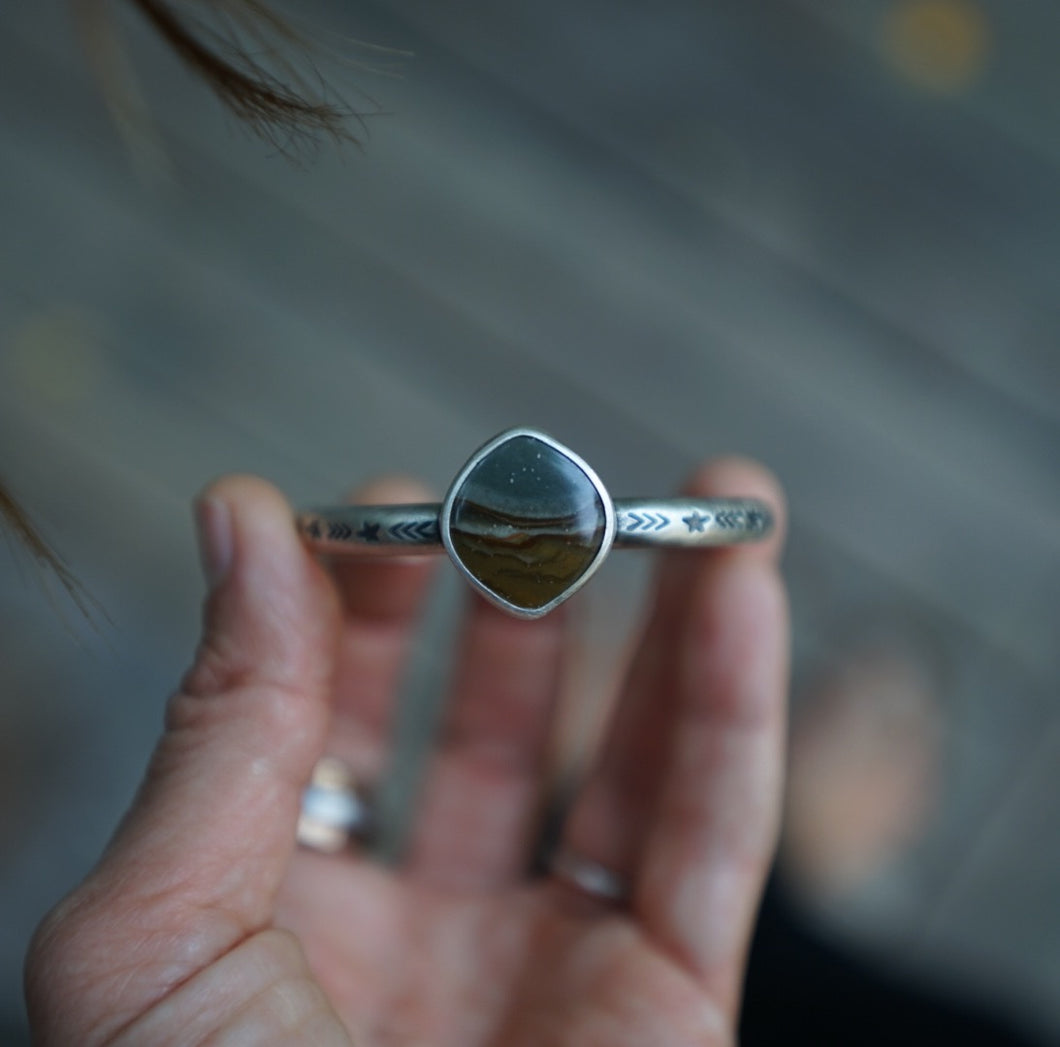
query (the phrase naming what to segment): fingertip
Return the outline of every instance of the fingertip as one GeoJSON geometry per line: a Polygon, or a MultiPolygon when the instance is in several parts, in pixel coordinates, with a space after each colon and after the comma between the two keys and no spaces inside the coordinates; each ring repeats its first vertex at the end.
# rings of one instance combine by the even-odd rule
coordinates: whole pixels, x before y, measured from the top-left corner
{"type": "Polygon", "coordinates": [[[293,512],[287,499],[274,485],[259,477],[247,474],[232,474],[218,478],[204,487],[193,501],[193,511],[197,528],[204,574],[211,589],[217,588],[240,559],[263,544],[280,551],[291,552],[300,545],[293,522],[293,512]]]}
{"type": "Polygon", "coordinates": [[[234,503],[246,503],[255,504],[261,507],[287,507],[287,501],[283,494],[271,483],[257,475],[234,473],[217,477],[202,488],[195,501],[211,498],[234,503]]]}
{"type": "Polygon", "coordinates": [[[665,615],[679,614],[696,578],[705,573],[710,574],[719,563],[732,559],[761,562],[775,566],[780,559],[787,531],[787,508],[783,487],[774,473],[756,460],[730,454],[703,462],[689,475],[681,490],[683,495],[700,498],[758,499],[769,508],[772,518],[772,528],[764,538],[706,550],[676,549],[668,551],[662,561],[658,578],[656,611],[665,615]]]}
{"type": "Polygon", "coordinates": [[[691,474],[683,488],[684,493],[697,497],[746,498],[761,500],[770,508],[773,518],[773,528],[766,540],[733,547],[742,555],[749,554],[778,559],[783,546],[787,530],[787,502],[783,487],[775,473],[758,461],[746,457],[731,455],[713,459],[702,464],[691,474]]]}
{"type": "Polygon", "coordinates": [[[438,500],[429,487],[417,478],[396,474],[388,474],[373,478],[359,485],[350,492],[344,500],[352,504],[411,504],[438,500]]]}
{"type": "Polygon", "coordinates": [[[197,514],[201,505],[223,505],[232,519],[234,529],[238,532],[250,528],[256,531],[268,530],[275,532],[282,531],[292,536],[296,534],[293,524],[293,511],[287,499],[274,485],[259,477],[248,474],[229,474],[216,479],[205,486],[193,501],[197,514]]]}
{"type": "Polygon", "coordinates": [[[327,660],[303,654],[308,646],[318,653],[327,651],[337,616],[333,591],[325,573],[316,564],[297,535],[292,508],[284,495],[272,484],[256,476],[235,473],[213,481],[200,492],[194,504],[203,567],[210,590],[206,606],[204,645],[185,683],[195,691],[214,689],[243,672],[252,677],[285,666],[288,676],[303,671],[306,660],[323,663],[327,660]],[[209,654],[225,651],[223,674],[206,672],[217,660],[209,654]]]}
{"type": "MultiPolygon", "coordinates": [[[[430,556],[383,557],[379,560],[337,557],[332,562],[332,572],[338,584],[346,612],[353,620],[406,625],[421,609],[427,587],[436,567],[435,558],[430,556]]],[[[353,489],[344,500],[348,503],[392,505],[428,503],[437,501],[429,487],[416,478],[391,474],[371,479],[353,489]]]]}

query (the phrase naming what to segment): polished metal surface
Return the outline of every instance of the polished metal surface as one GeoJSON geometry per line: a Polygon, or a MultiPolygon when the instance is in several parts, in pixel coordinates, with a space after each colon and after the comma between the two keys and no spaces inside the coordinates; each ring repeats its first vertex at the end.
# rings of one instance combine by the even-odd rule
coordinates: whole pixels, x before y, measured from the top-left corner
{"type": "MultiPolygon", "coordinates": [[[[700,548],[754,541],[767,537],[772,528],[772,514],[762,502],[748,499],[613,499],[616,525],[613,546],[622,548],[676,546],[700,548]]],[[[305,510],[295,518],[299,532],[315,551],[332,555],[407,556],[445,552],[438,527],[443,507],[439,502],[402,505],[341,505],[305,510]]]]}
{"type": "MultiPolygon", "coordinates": [[[[309,510],[298,515],[297,528],[311,549],[333,555],[406,556],[445,551],[466,580],[489,601],[519,618],[538,618],[552,610],[586,584],[605,560],[613,544],[628,547],[677,546],[687,548],[701,548],[760,540],[772,531],[772,515],[765,503],[750,499],[623,499],[614,503],[603,483],[585,460],[548,435],[527,427],[504,431],[475,452],[453,480],[444,504],[354,505],[309,510]],[[468,481],[482,465],[518,439],[531,441],[568,464],[581,478],[597,504],[601,523],[588,559],[565,586],[531,606],[501,593],[461,554],[453,520],[455,507],[461,502],[468,481]]],[[[536,571],[534,554],[529,551],[537,524],[529,517],[523,520],[499,515],[482,523],[478,538],[483,545],[493,544],[498,553],[518,545],[527,547],[511,558],[510,574],[529,576],[536,571]]],[[[486,498],[515,498],[535,512],[540,510],[523,494],[528,484],[526,467],[503,471],[501,490],[483,492],[486,498]]],[[[550,521],[554,543],[567,543],[563,518],[550,521]]],[[[564,496],[553,492],[554,507],[546,515],[563,512],[564,496]]]]}
{"type": "Polygon", "coordinates": [[[308,510],[298,514],[296,521],[299,532],[313,549],[324,554],[339,555],[403,556],[445,552],[439,529],[440,503],[399,505],[344,505],[308,510]]]}

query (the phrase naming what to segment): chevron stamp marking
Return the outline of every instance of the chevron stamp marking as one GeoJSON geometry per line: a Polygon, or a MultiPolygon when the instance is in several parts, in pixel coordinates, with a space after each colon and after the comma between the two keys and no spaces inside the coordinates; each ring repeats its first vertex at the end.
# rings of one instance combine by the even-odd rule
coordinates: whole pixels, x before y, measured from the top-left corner
{"type": "Polygon", "coordinates": [[[744,526],[746,521],[746,514],[744,510],[725,510],[715,513],[715,522],[717,527],[721,529],[729,529],[738,528],[744,526]]]}
{"type": "Polygon", "coordinates": [[[327,526],[327,539],[335,541],[351,541],[354,535],[353,529],[347,524],[336,522],[329,522],[327,526]]]}
{"type": "Polygon", "coordinates": [[[624,520],[622,526],[622,530],[627,533],[644,532],[648,531],[655,532],[663,529],[670,524],[670,518],[662,513],[644,511],[640,512],[630,511],[624,514],[624,520]]]}
{"type": "Polygon", "coordinates": [[[420,543],[438,540],[438,527],[435,520],[415,522],[402,522],[389,527],[388,532],[395,540],[420,543]]]}

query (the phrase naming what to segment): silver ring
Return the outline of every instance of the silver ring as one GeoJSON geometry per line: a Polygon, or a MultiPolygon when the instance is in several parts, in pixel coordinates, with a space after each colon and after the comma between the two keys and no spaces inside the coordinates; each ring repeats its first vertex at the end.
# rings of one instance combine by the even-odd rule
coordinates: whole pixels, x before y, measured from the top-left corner
{"type": "Polygon", "coordinates": [[[602,864],[581,855],[567,847],[561,847],[552,858],[550,862],[550,871],[554,876],[571,884],[583,892],[599,900],[612,904],[619,904],[628,901],[630,894],[630,886],[625,877],[602,864]]]}
{"type": "Polygon", "coordinates": [[[315,765],[310,783],[303,792],[297,830],[297,842],[307,848],[331,854],[344,850],[353,840],[364,841],[368,836],[372,826],[372,809],[367,791],[357,783],[349,769],[342,761],[332,757],[323,757],[315,765]]]}
{"type": "Polygon", "coordinates": [[[503,432],[477,451],[457,475],[443,503],[399,505],[348,505],[309,510],[298,515],[297,528],[309,546],[323,554],[405,556],[445,551],[475,589],[497,606],[520,618],[539,618],[570,597],[595,573],[612,547],[672,546],[698,548],[759,540],[769,535],[774,521],[768,505],[753,499],[612,499],[598,476],[579,456],[546,434],[523,427],[503,432]]]}

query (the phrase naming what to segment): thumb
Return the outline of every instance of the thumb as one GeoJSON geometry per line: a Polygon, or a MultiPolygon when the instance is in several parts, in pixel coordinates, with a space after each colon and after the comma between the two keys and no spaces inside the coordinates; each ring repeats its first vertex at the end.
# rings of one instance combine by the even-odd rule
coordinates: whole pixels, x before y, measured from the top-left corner
{"type": "MultiPolygon", "coordinates": [[[[256,904],[246,908],[248,898],[270,901],[292,849],[301,792],[322,749],[327,728],[339,616],[332,585],[297,537],[289,504],[273,487],[253,477],[229,477],[209,487],[195,503],[201,557],[210,592],[205,607],[203,635],[192,667],[167,709],[165,732],[153,756],[144,784],[104,860],[133,861],[170,877],[179,868],[185,895],[226,905],[243,898],[242,915],[255,924],[264,916],[256,904]]],[[[150,894],[162,885],[145,885],[150,894]]]]}
{"type": "Polygon", "coordinates": [[[135,1014],[271,920],[274,898],[293,850],[300,795],[325,742],[339,619],[338,602],[329,580],[298,540],[290,506],[274,488],[251,477],[233,477],[218,482],[203,493],[196,507],[203,561],[211,591],[206,606],[203,637],[193,665],[168,707],[165,728],[140,791],[100,863],[88,880],[48,921],[56,937],[93,943],[80,958],[100,975],[109,967],[120,968],[110,1003],[135,1014]],[[134,956],[137,975],[130,978],[127,963],[134,956]]]}

